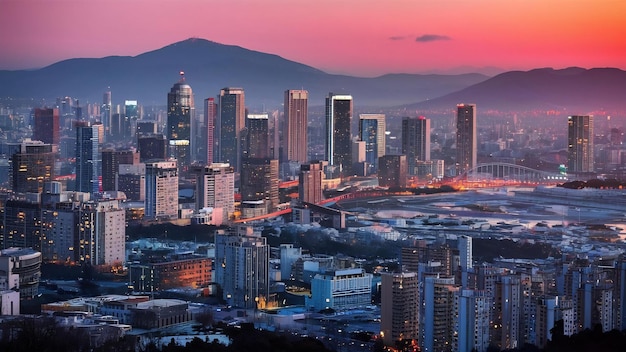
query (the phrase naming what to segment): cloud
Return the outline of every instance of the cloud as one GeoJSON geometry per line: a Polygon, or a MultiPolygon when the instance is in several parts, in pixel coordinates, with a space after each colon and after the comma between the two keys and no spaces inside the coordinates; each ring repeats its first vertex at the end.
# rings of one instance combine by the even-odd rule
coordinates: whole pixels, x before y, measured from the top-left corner
{"type": "Polygon", "coordinates": [[[397,41],[406,39],[406,36],[392,36],[388,38],[390,39],[388,40],[397,41]]]}
{"type": "Polygon", "coordinates": [[[451,40],[451,38],[447,36],[443,35],[429,34],[425,34],[415,38],[416,42],[427,43],[425,42],[442,41],[451,40]]]}

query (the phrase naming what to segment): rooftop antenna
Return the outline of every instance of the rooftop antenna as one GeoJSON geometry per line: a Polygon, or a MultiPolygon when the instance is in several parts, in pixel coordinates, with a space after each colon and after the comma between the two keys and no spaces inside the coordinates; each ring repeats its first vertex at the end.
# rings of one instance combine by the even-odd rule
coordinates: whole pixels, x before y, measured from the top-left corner
{"type": "Polygon", "coordinates": [[[185,81],[185,76],[183,75],[185,75],[184,71],[180,71],[179,73],[180,77],[180,81],[181,83],[185,81]]]}

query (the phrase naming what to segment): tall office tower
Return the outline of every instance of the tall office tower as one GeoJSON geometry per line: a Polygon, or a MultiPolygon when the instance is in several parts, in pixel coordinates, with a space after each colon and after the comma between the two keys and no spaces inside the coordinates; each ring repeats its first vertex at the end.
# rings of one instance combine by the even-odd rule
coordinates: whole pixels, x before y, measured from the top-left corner
{"type": "Polygon", "coordinates": [[[120,150],[106,149],[102,151],[102,191],[117,191],[117,178],[120,164],[129,164],[133,165],[139,163],[139,153],[133,150],[120,150]]]}
{"type": "Polygon", "coordinates": [[[266,158],[246,158],[242,160],[241,177],[241,185],[240,190],[243,201],[263,201],[265,204],[266,214],[276,210],[279,204],[279,188],[278,169],[279,165],[278,160],[266,158]]]}
{"type": "Polygon", "coordinates": [[[456,156],[457,174],[462,174],[471,170],[477,165],[477,137],[476,104],[457,104],[457,114],[456,125],[457,125],[456,140],[457,158],[456,156]]]}
{"type": "Polygon", "coordinates": [[[234,170],[228,163],[213,163],[207,166],[195,168],[194,171],[196,175],[196,211],[206,208],[221,208],[223,215],[222,223],[226,223],[234,213],[235,209],[234,202],[234,170]]]}
{"type": "Polygon", "coordinates": [[[424,286],[424,295],[418,304],[421,308],[420,317],[420,349],[423,351],[454,351],[451,341],[454,341],[455,327],[455,295],[459,288],[454,283],[454,278],[425,277],[424,286]]]}
{"type": "Polygon", "coordinates": [[[488,295],[485,291],[469,290],[460,290],[457,294],[458,303],[457,314],[454,314],[457,318],[455,331],[458,333],[457,338],[457,348],[452,349],[461,352],[482,351],[486,351],[490,341],[489,329],[491,324],[490,317],[490,313],[492,305],[492,297],[488,295]]]}
{"type": "Polygon", "coordinates": [[[395,347],[396,342],[402,340],[418,340],[419,324],[418,315],[419,310],[418,297],[418,276],[416,272],[405,272],[403,273],[386,273],[382,274],[381,295],[381,333],[385,346],[395,347]]]}
{"type": "Polygon", "coordinates": [[[101,155],[99,149],[99,145],[98,134],[99,130],[97,126],[90,126],[86,123],[77,123],[76,130],[76,151],[75,172],[76,176],[75,183],[75,191],[84,192],[94,194],[99,192],[99,180],[101,173],[101,155]]]}
{"type": "Polygon", "coordinates": [[[191,87],[185,83],[184,73],[181,71],[181,78],[178,83],[174,84],[167,96],[167,138],[169,141],[169,154],[171,158],[177,159],[179,170],[185,170],[192,162],[191,151],[192,151],[191,140],[192,133],[191,128],[191,122],[194,118],[194,99],[191,87]]]}
{"type": "Polygon", "coordinates": [[[170,161],[150,162],[146,163],[145,192],[145,204],[144,217],[148,219],[178,219],[178,174],[177,161],[170,161]]]}
{"type": "Polygon", "coordinates": [[[41,252],[42,240],[41,236],[43,225],[41,214],[41,206],[37,199],[28,196],[25,200],[17,199],[10,199],[5,202],[2,214],[2,242],[0,248],[4,249],[13,247],[32,248],[41,252]]]}
{"type": "Polygon", "coordinates": [[[386,138],[385,131],[386,129],[385,114],[359,114],[359,136],[360,140],[365,142],[365,157],[370,173],[375,173],[378,168],[378,158],[384,156],[386,153],[386,138]]]}
{"type": "Polygon", "coordinates": [[[594,139],[593,116],[568,116],[568,172],[577,173],[594,172],[594,139]]]}
{"type": "Polygon", "coordinates": [[[243,88],[234,88],[226,87],[220,91],[218,111],[219,127],[219,133],[217,161],[223,163],[229,163],[237,174],[240,170],[240,160],[242,152],[241,147],[242,144],[241,133],[245,126],[245,97],[243,88]]]}
{"type": "Polygon", "coordinates": [[[417,161],[429,161],[430,159],[431,144],[430,131],[431,120],[421,116],[419,117],[404,117],[402,121],[402,153],[407,156],[408,168],[408,173],[411,175],[417,175],[417,161]]]}
{"type": "Polygon", "coordinates": [[[308,122],[308,91],[304,90],[285,90],[284,109],[284,113],[286,125],[285,131],[286,135],[282,137],[285,142],[283,148],[285,155],[281,161],[294,161],[300,163],[305,163],[308,159],[308,150],[307,146],[308,136],[307,130],[308,122]]]}
{"type": "Polygon", "coordinates": [[[153,160],[165,160],[167,157],[167,141],[164,135],[160,134],[153,134],[151,135],[142,136],[138,138],[138,149],[140,156],[140,162],[145,162],[153,160]]]}
{"type": "Polygon", "coordinates": [[[234,234],[218,233],[215,236],[215,282],[219,285],[223,294],[222,298],[230,305],[243,308],[253,308],[262,307],[262,302],[267,302],[269,295],[269,258],[270,248],[267,243],[267,239],[249,231],[238,231],[234,234]]]}
{"type": "Polygon", "coordinates": [[[110,135],[111,131],[111,124],[112,102],[112,98],[111,91],[109,90],[103,93],[103,101],[100,110],[100,121],[103,123],[105,131],[105,140],[107,140],[110,135]]]}
{"type": "Polygon", "coordinates": [[[215,138],[214,140],[216,126],[217,110],[217,105],[214,98],[207,98],[204,102],[204,120],[205,127],[206,157],[205,163],[208,165],[214,162],[215,144],[215,138]]]}
{"type": "Polygon", "coordinates": [[[111,114],[109,130],[109,136],[108,140],[113,141],[123,141],[124,121],[124,116],[120,113],[116,112],[111,114]]]}
{"type": "Polygon", "coordinates": [[[19,192],[23,193],[28,192],[38,193],[43,191],[44,183],[51,181],[54,177],[55,149],[53,145],[38,141],[32,141],[27,139],[19,145],[19,150],[11,156],[12,182],[12,188],[14,192],[19,192]]]}
{"type": "Polygon", "coordinates": [[[324,174],[323,173],[323,163],[318,161],[319,162],[310,162],[301,165],[299,176],[299,200],[302,202],[317,204],[321,202],[323,198],[323,192],[322,183],[324,174]]]}
{"type": "Polygon", "coordinates": [[[351,124],[353,109],[353,100],[351,95],[337,95],[330,92],[326,100],[325,112],[326,120],[326,137],[325,154],[328,161],[330,170],[333,177],[340,177],[343,175],[351,175],[352,171],[352,147],[351,124]]]}
{"type": "Polygon", "coordinates": [[[380,187],[391,187],[406,188],[407,184],[407,173],[408,165],[405,155],[386,155],[379,158],[378,182],[380,187]]]}
{"type": "Polygon", "coordinates": [[[271,158],[270,154],[269,133],[269,123],[268,125],[269,118],[268,114],[248,114],[246,120],[246,128],[243,154],[242,158],[271,158]]]}
{"type": "Polygon", "coordinates": [[[139,117],[139,113],[138,104],[136,100],[125,100],[123,125],[121,129],[121,134],[122,140],[127,141],[134,137],[136,129],[136,124],[139,117]]]}
{"type": "Polygon", "coordinates": [[[59,109],[44,108],[42,109],[35,109],[34,114],[34,121],[33,140],[38,140],[44,143],[58,145],[60,141],[59,109]]]}
{"type": "Polygon", "coordinates": [[[125,210],[119,206],[119,200],[107,200],[105,201],[91,201],[82,203],[77,211],[77,216],[78,226],[76,227],[75,246],[77,249],[77,261],[81,263],[87,263],[93,265],[108,265],[121,264],[125,259],[125,210]]]}

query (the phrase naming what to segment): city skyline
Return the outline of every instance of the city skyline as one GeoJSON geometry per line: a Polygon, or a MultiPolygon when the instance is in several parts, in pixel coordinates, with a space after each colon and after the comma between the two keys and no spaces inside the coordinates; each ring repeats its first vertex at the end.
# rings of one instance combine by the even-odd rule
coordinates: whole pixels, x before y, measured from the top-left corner
{"type": "Polygon", "coordinates": [[[46,66],[62,60],[81,57],[134,56],[188,38],[196,37],[274,54],[313,66],[327,72],[364,76],[374,76],[386,73],[407,73],[476,71],[487,68],[492,71],[551,67],[560,68],[572,66],[626,68],[626,43],[619,40],[619,33],[626,32],[626,25],[619,18],[626,10],[626,3],[607,0],[592,3],[557,0],[545,1],[504,2],[485,0],[462,3],[447,1],[408,2],[399,0],[388,2],[346,0],[338,3],[328,1],[288,3],[280,0],[271,0],[260,3],[247,0],[212,4],[201,1],[186,1],[183,8],[180,2],[164,0],[147,3],[143,1],[98,1],[82,2],[73,0],[49,2],[37,0],[16,1],[7,0],[0,12],[0,29],[4,33],[19,33],[0,37],[4,53],[0,61],[0,69],[28,69],[46,66]],[[206,21],[206,13],[211,13],[212,21],[206,21]]]}

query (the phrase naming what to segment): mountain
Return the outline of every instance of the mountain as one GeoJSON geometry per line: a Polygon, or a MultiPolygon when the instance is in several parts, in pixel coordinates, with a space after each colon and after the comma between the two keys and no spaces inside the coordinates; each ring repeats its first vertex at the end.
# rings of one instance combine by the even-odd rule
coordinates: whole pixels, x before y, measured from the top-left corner
{"type": "Polygon", "coordinates": [[[220,44],[202,39],[189,39],[137,56],[115,56],[100,58],[84,58],[65,60],[38,70],[0,71],[0,96],[21,98],[50,99],[66,96],[78,98],[82,102],[102,102],[102,93],[110,87],[115,104],[127,99],[137,100],[144,105],[166,105],[166,96],[172,85],[179,80],[178,73],[184,70],[187,83],[193,88],[197,107],[205,98],[216,96],[221,88],[228,86],[245,88],[246,93],[246,105],[260,108],[261,104],[275,106],[283,102],[284,89],[307,89],[310,94],[310,105],[323,105],[325,97],[330,91],[353,94],[356,106],[399,105],[433,98],[459,90],[489,78],[481,74],[437,75],[392,74],[374,78],[363,78],[329,74],[314,68],[273,55],[250,50],[236,46],[220,44]]]}
{"type": "Polygon", "coordinates": [[[514,71],[503,73],[479,83],[438,98],[405,106],[412,109],[448,109],[458,103],[476,103],[479,109],[484,111],[488,109],[526,111],[539,109],[546,110],[558,110],[581,114],[601,110],[622,112],[626,111],[626,71],[614,68],[600,68],[586,69],[574,67],[557,70],[550,68],[544,68],[527,71],[514,71]]]}

